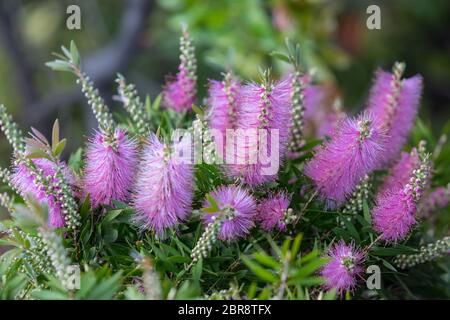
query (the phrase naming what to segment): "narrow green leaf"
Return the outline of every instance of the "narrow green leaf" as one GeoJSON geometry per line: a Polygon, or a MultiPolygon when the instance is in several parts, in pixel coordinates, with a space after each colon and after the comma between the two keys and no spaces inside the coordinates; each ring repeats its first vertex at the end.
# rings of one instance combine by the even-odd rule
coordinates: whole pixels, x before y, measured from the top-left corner
{"type": "Polygon", "coordinates": [[[258,264],[244,256],[242,258],[243,261],[252,272],[260,278],[266,282],[275,283],[279,281],[279,278],[269,271],[262,267],[258,264]]]}
{"type": "Polygon", "coordinates": [[[55,147],[53,151],[53,155],[56,157],[60,157],[59,156],[63,151],[66,145],[67,141],[66,139],[62,139],[55,147]]]}

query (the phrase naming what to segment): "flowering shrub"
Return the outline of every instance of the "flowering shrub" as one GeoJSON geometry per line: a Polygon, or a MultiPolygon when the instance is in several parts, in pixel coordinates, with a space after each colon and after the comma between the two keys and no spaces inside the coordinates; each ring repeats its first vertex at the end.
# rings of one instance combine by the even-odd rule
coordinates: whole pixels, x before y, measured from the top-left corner
{"type": "Polygon", "coordinates": [[[119,100],[130,117],[115,118],[87,75],[82,71],[79,52],[73,43],[47,65],[54,70],[70,72],[75,76],[98,122],[98,126],[82,152],[74,153],[67,162],[60,157],[67,141],[59,135],[59,122],[55,121],[50,141],[33,127],[29,137],[24,136],[3,105],[0,106],[0,126],[13,151],[11,168],[2,168],[0,176],[5,186],[0,202],[11,215],[0,223],[0,244],[4,249],[0,261],[0,297],[6,299],[175,299],[186,298],[223,299],[287,299],[406,298],[448,297],[443,268],[438,268],[450,249],[448,235],[448,209],[450,190],[447,185],[450,149],[444,136],[436,142],[429,131],[417,117],[422,85],[421,76],[403,79],[405,64],[395,62],[393,72],[377,71],[367,107],[358,116],[346,115],[341,108],[329,108],[323,98],[326,88],[316,83],[301,61],[300,47],[287,42],[287,54],[275,53],[280,59],[291,64],[293,71],[276,81],[268,71],[262,71],[260,82],[247,82],[229,71],[222,80],[209,80],[208,97],[198,97],[195,52],[188,31],[184,27],[181,42],[180,67],[176,76],[168,80],[161,95],[151,102],[149,96],[144,100],[122,74],[117,77],[119,100]],[[365,272],[372,265],[379,266],[380,274],[365,272]],[[202,108],[194,103],[205,100],[202,108]]]}

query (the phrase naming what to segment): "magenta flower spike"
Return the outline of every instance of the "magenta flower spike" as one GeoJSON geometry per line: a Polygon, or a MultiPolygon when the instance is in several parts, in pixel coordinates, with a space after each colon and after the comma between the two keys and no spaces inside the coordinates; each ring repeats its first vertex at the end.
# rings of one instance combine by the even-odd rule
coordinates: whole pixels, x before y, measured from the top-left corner
{"type": "Polygon", "coordinates": [[[89,143],[86,153],[86,166],[83,181],[83,192],[84,196],[90,195],[91,206],[95,208],[101,205],[111,205],[112,200],[127,201],[129,197],[132,186],[138,160],[137,145],[135,141],[128,138],[123,130],[116,129],[111,139],[105,134],[98,132],[94,136],[89,143]]]}
{"type": "Polygon", "coordinates": [[[177,74],[174,79],[169,78],[164,88],[163,95],[163,105],[168,108],[171,108],[178,112],[190,110],[195,101],[196,95],[196,86],[197,82],[196,73],[196,61],[194,51],[195,50],[186,27],[183,27],[183,34],[180,40],[180,63],[177,74]]]}
{"type": "MultiPolygon", "coordinates": [[[[57,228],[65,226],[65,220],[62,214],[61,205],[53,196],[47,196],[44,190],[36,183],[35,176],[33,175],[25,164],[19,164],[14,169],[11,179],[11,183],[23,194],[31,194],[40,204],[47,204],[49,209],[48,224],[50,227],[57,228]]],[[[57,182],[57,178],[54,177],[56,170],[55,168],[56,164],[45,158],[38,158],[32,160],[37,169],[42,171],[43,176],[46,178],[51,178],[53,182],[57,182]]],[[[70,170],[65,163],[61,162],[58,165],[63,167],[63,173],[67,182],[68,182],[70,186],[74,186],[75,180],[70,170]]]]}
{"type": "MultiPolygon", "coordinates": [[[[223,186],[214,191],[210,194],[218,206],[216,212],[208,212],[203,215],[204,222],[208,224],[218,220],[220,220],[220,229],[218,233],[218,238],[221,240],[230,242],[238,238],[246,236],[254,225],[254,221],[256,213],[256,203],[253,197],[249,194],[247,190],[237,186],[223,186]]],[[[213,207],[213,203],[208,200],[205,200],[204,207],[209,208],[213,207]]]]}
{"type": "Polygon", "coordinates": [[[372,113],[381,121],[382,125],[386,128],[390,143],[388,148],[386,149],[383,164],[383,166],[393,161],[399,154],[406,142],[418,111],[422,87],[422,77],[419,75],[406,79],[401,79],[405,66],[401,63],[395,63],[392,73],[381,70],[377,71],[374,84],[371,90],[367,110],[372,113]]]}
{"type": "Polygon", "coordinates": [[[385,181],[381,187],[379,192],[383,193],[389,190],[394,190],[403,188],[405,184],[407,184],[412,175],[414,170],[420,165],[420,160],[419,155],[416,148],[413,148],[410,153],[402,152],[400,159],[390,170],[390,174],[385,181]]]}
{"type": "Polygon", "coordinates": [[[258,205],[257,212],[257,219],[261,226],[261,228],[267,231],[270,231],[275,229],[281,231],[285,231],[288,221],[289,217],[288,208],[290,201],[290,199],[286,193],[282,192],[276,194],[271,194],[268,198],[264,200],[258,205]]]}
{"type": "Polygon", "coordinates": [[[237,115],[239,105],[237,100],[241,84],[237,81],[230,72],[225,75],[224,81],[211,80],[209,83],[209,87],[208,94],[209,92],[208,104],[210,107],[208,116],[209,126],[212,129],[218,130],[222,135],[223,139],[223,149],[218,151],[223,153],[219,155],[221,156],[225,155],[226,137],[227,129],[236,129],[237,115]]]}
{"type": "Polygon", "coordinates": [[[156,136],[152,135],[149,139],[148,143],[144,150],[144,154],[140,166],[133,194],[133,206],[136,211],[135,223],[143,229],[155,231],[158,236],[162,236],[165,229],[174,227],[186,219],[191,212],[191,208],[193,197],[193,169],[192,164],[180,160],[176,155],[183,142],[176,143],[171,146],[166,145],[160,142],[156,136]]]}
{"type": "Polygon", "coordinates": [[[355,189],[357,185],[365,176],[378,167],[385,149],[386,137],[384,130],[380,127],[375,119],[369,114],[364,114],[357,118],[349,118],[341,122],[337,129],[334,132],[331,140],[326,142],[315,154],[313,158],[305,166],[305,174],[312,179],[320,198],[326,200],[329,208],[331,208],[342,205],[355,189]]]}
{"type": "Polygon", "coordinates": [[[335,289],[338,294],[342,296],[348,291],[353,291],[356,287],[358,279],[363,273],[364,271],[362,264],[365,258],[363,252],[359,250],[352,244],[348,245],[341,241],[334,245],[329,251],[328,256],[331,260],[321,269],[321,275],[326,281],[325,286],[326,290],[335,289]]]}
{"type": "MultiPolygon", "coordinates": [[[[289,138],[290,114],[289,85],[288,81],[281,81],[273,84],[268,81],[268,73],[266,73],[264,83],[260,85],[253,83],[243,86],[240,91],[239,98],[240,106],[237,119],[237,128],[243,130],[243,132],[254,132],[254,136],[248,140],[247,137],[239,136],[235,139],[233,164],[228,166],[228,175],[233,178],[240,178],[242,182],[253,186],[276,180],[278,171],[278,167],[273,170],[266,170],[272,163],[263,163],[262,157],[270,155],[282,162],[285,155],[289,138]],[[272,136],[276,144],[272,146],[272,136]],[[276,141],[276,133],[278,133],[278,141],[276,141]]],[[[227,163],[231,160],[227,158],[227,163]]]]}
{"type": "Polygon", "coordinates": [[[409,233],[412,227],[416,222],[415,216],[417,212],[419,201],[421,200],[425,187],[428,182],[430,171],[429,155],[421,156],[421,160],[412,172],[411,176],[402,188],[392,188],[378,194],[376,201],[376,205],[372,212],[372,218],[374,230],[380,233],[381,239],[387,242],[396,242],[404,239],[409,233]]]}

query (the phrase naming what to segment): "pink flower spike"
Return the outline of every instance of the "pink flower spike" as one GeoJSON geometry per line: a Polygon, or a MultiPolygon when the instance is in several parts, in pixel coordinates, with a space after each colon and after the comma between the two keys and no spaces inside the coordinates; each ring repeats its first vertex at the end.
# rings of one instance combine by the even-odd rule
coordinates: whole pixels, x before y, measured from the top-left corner
{"type": "Polygon", "coordinates": [[[390,169],[390,174],[383,184],[379,192],[383,193],[389,190],[402,189],[404,185],[408,183],[410,178],[412,175],[414,170],[419,166],[420,162],[419,155],[416,148],[413,148],[410,153],[402,152],[400,160],[390,169]]]}
{"type": "Polygon", "coordinates": [[[365,258],[363,252],[355,248],[354,244],[347,245],[342,240],[340,242],[334,245],[329,251],[328,255],[331,260],[321,269],[321,276],[326,279],[325,288],[328,290],[335,289],[340,296],[342,296],[348,291],[353,291],[356,287],[358,279],[364,271],[362,264],[365,258]]]}
{"type": "Polygon", "coordinates": [[[270,157],[270,160],[276,158],[279,165],[283,160],[286,152],[289,135],[290,114],[289,85],[288,81],[283,81],[272,84],[266,83],[260,85],[253,83],[243,86],[240,91],[239,98],[240,106],[237,119],[237,129],[241,129],[245,132],[252,132],[256,135],[249,139],[245,137],[239,136],[234,140],[234,155],[233,159],[227,159],[227,163],[235,163],[228,166],[227,174],[232,178],[240,178],[242,182],[253,186],[276,180],[279,168],[272,163],[267,164],[261,161],[261,156],[270,157]],[[274,138],[276,145],[272,145],[272,138],[274,138]],[[278,141],[276,141],[276,133],[278,133],[278,141]],[[270,167],[274,165],[275,168],[270,167]]]}
{"type": "Polygon", "coordinates": [[[178,148],[182,147],[182,142],[169,146],[162,144],[154,134],[149,139],[148,144],[145,149],[139,172],[133,194],[133,206],[136,210],[135,223],[143,229],[155,231],[158,236],[163,236],[165,229],[174,227],[186,219],[191,212],[191,206],[193,198],[193,169],[192,164],[181,161],[176,156],[178,148]]]}
{"type": "Polygon", "coordinates": [[[357,185],[365,175],[370,173],[379,166],[385,148],[386,140],[386,136],[384,131],[370,114],[363,114],[358,119],[350,118],[342,121],[331,137],[331,141],[325,142],[324,146],[317,151],[312,159],[305,165],[305,174],[312,179],[320,198],[326,200],[329,207],[331,208],[342,205],[355,189],[357,185]]]}
{"type": "Polygon", "coordinates": [[[375,81],[370,94],[368,105],[368,111],[372,112],[381,122],[386,129],[389,136],[390,143],[389,148],[386,149],[383,164],[383,166],[394,160],[398,155],[406,142],[418,111],[422,87],[422,77],[419,75],[406,79],[401,79],[404,69],[404,64],[395,63],[392,74],[382,70],[377,70],[375,81]]]}
{"type": "MultiPolygon", "coordinates": [[[[254,221],[256,213],[256,203],[253,197],[249,194],[247,190],[237,186],[223,186],[212,192],[211,196],[217,204],[218,208],[217,212],[203,214],[203,219],[205,223],[210,223],[218,219],[224,219],[219,230],[218,239],[229,242],[238,238],[246,236],[254,225],[254,221]]],[[[214,205],[208,200],[205,200],[204,207],[209,208],[214,205]]]]}
{"type": "Polygon", "coordinates": [[[112,142],[108,140],[104,134],[97,132],[90,142],[87,149],[86,156],[86,165],[83,182],[83,195],[90,194],[91,207],[95,208],[101,205],[111,205],[112,200],[127,201],[130,193],[138,160],[137,150],[137,146],[135,141],[128,138],[123,130],[116,129],[112,142]]]}
{"type": "Polygon", "coordinates": [[[413,225],[416,224],[415,216],[417,209],[411,194],[406,193],[403,189],[399,189],[392,191],[388,191],[378,196],[376,202],[376,206],[373,210],[372,214],[373,218],[374,230],[381,234],[381,239],[390,242],[395,242],[404,239],[409,233],[413,225]]]}
{"type": "Polygon", "coordinates": [[[187,31],[186,27],[183,27],[183,34],[180,40],[180,63],[176,77],[168,80],[164,88],[163,95],[163,105],[168,108],[171,108],[178,112],[191,110],[196,98],[196,87],[197,83],[196,74],[196,61],[194,53],[194,47],[187,31]]]}
{"type": "MultiPolygon", "coordinates": [[[[209,124],[210,128],[221,132],[223,139],[223,147],[226,147],[226,139],[227,129],[235,129],[236,125],[238,108],[239,105],[237,100],[240,88],[240,83],[230,73],[226,73],[224,81],[211,80],[209,83],[209,93],[208,104],[210,108],[208,116],[209,124]]],[[[223,153],[219,156],[225,155],[225,149],[218,151],[223,153]]]]}

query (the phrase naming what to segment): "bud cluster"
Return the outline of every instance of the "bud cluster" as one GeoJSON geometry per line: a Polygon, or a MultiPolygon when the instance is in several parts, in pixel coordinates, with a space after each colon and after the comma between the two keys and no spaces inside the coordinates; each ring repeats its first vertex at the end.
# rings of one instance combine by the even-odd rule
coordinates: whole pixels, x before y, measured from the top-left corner
{"type": "Polygon", "coordinates": [[[394,66],[392,71],[394,76],[391,81],[391,85],[392,89],[390,93],[387,98],[388,98],[388,105],[386,114],[387,118],[386,121],[387,127],[393,126],[392,121],[396,112],[396,110],[402,86],[402,81],[401,79],[403,75],[405,68],[405,63],[395,62],[394,66]]]}
{"type": "Polygon", "coordinates": [[[241,299],[240,294],[240,290],[237,286],[236,284],[231,284],[230,288],[229,289],[225,289],[211,293],[210,295],[206,295],[205,298],[209,300],[239,300],[241,299]]]}
{"type": "Polygon", "coordinates": [[[195,48],[187,30],[187,27],[183,26],[183,33],[180,39],[180,69],[186,70],[187,76],[196,82],[196,78],[197,78],[196,74],[197,64],[195,56],[195,48]]]}
{"type": "MultiPolygon", "coordinates": [[[[216,159],[217,159],[216,146],[213,140],[212,141],[212,136],[206,121],[201,119],[197,115],[197,119],[193,121],[191,129],[193,133],[194,143],[194,148],[196,153],[203,151],[203,158],[205,162],[210,164],[215,163],[216,159]]],[[[200,159],[200,157],[195,157],[196,159],[200,159]]]]}
{"type": "Polygon", "coordinates": [[[81,72],[76,74],[78,74],[77,84],[81,84],[82,91],[87,99],[99,124],[100,129],[104,132],[109,136],[113,135],[115,124],[112,116],[102,97],[100,95],[97,88],[95,90],[93,82],[88,76],[81,72]]]}
{"type": "Polygon", "coordinates": [[[119,85],[118,91],[120,99],[123,104],[125,109],[130,115],[133,122],[137,129],[138,133],[142,136],[147,136],[150,131],[149,125],[150,121],[144,105],[141,100],[136,89],[134,84],[127,84],[124,77],[123,78],[120,74],[116,80],[119,85]]]}
{"type": "Polygon", "coordinates": [[[299,152],[303,142],[302,139],[302,134],[304,126],[304,114],[305,110],[304,101],[304,91],[305,87],[303,82],[302,75],[300,71],[296,71],[293,75],[291,82],[291,97],[292,113],[291,134],[290,151],[295,152],[299,152]]]}
{"type": "Polygon", "coordinates": [[[47,228],[41,228],[40,233],[43,242],[44,248],[50,260],[52,265],[55,270],[57,278],[59,279],[65,288],[67,288],[69,283],[69,272],[70,260],[68,256],[65,248],[62,242],[61,237],[57,235],[54,231],[47,228]]]}
{"type": "Polygon", "coordinates": [[[9,195],[8,193],[4,192],[5,193],[0,193],[0,206],[2,206],[6,208],[8,212],[13,212],[14,208],[13,205],[14,201],[13,200],[9,195]]]}
{"type": "Polygon", "coordinates": [[[413,170],[413,174],[408,183],[405,187],[405,193],[412,195],[413,199],[416,204],[419,202],[427,184],[431,169],[430,156],[429,154],[424,154],[426,155],[421,156],[421,161],[419,167],[413,170]]]}
{"type": "Polygon", "coordinates": [[[269,99],[270,94],[273,89],[273,84],[270,82],[269,77],[269,73],[265,72],[263,76],[264,76],[263,82],[261,85],[261,91],[260,95],[261,101],[260,113],[258,117],[259,122],[260,120],[259,129],[266,129],[269,124],[269,122],[271,119],[271,103],[269,99]]]}
{"type": "Polygon", "coordinates": [[[23,135],[16,123],[12,120],[12,116],[8,113],[4,105],[0,105],[0,128],[4,133],[8,141],[13,148],[15,153],[22,153],[25,149],[25,145],[23,135]]]}
{"type": "Polygon", "coordinates": [[[206,226],[205,230],[199,239],[196,245],[193,249],[191,255],[193,262],[195,262],[203,258],[207,257],[208,253],[212,250],[213,245],[217,242],[217,236],[220,229],[224,220],[218,216],[212,216],[212,221],[206,226]]]}
{"type": "MultiPolygon", "coordinates": [[[[345,205],[342,211],[344,214],[348,214],[355,215],[363,211],[363,206],[364,200],[368,200],[370,190],[371,188],[371,184],[369,175],[365,175],[365,176],[356,187],[355,190],[349,200],[345,205]]],[[[346,217],[349,219],[351,217],[346,217]]]]}
{"type": "Polygon", "coordinates": [[[423,263],[433,261],[446,255],[450,252],[450,237],[448,236],[433,243],[428,244],[420,247],[419,252],[420,253],[409,255],[402,254],[397,256],[394,261],[395,265],[402,269],[410,268],[423,263]]]}
{"type": "Polygon", "coordinates": [[[63,216],[65,220],[67,226],[69,230],[76,232],[81,225],[81,218],[78,211],[78,207],[73,195],[72,191],[65,178],[60,166],[57,165],[55,173],[52,182],[54,194],[61,206],[63,216]]]}

